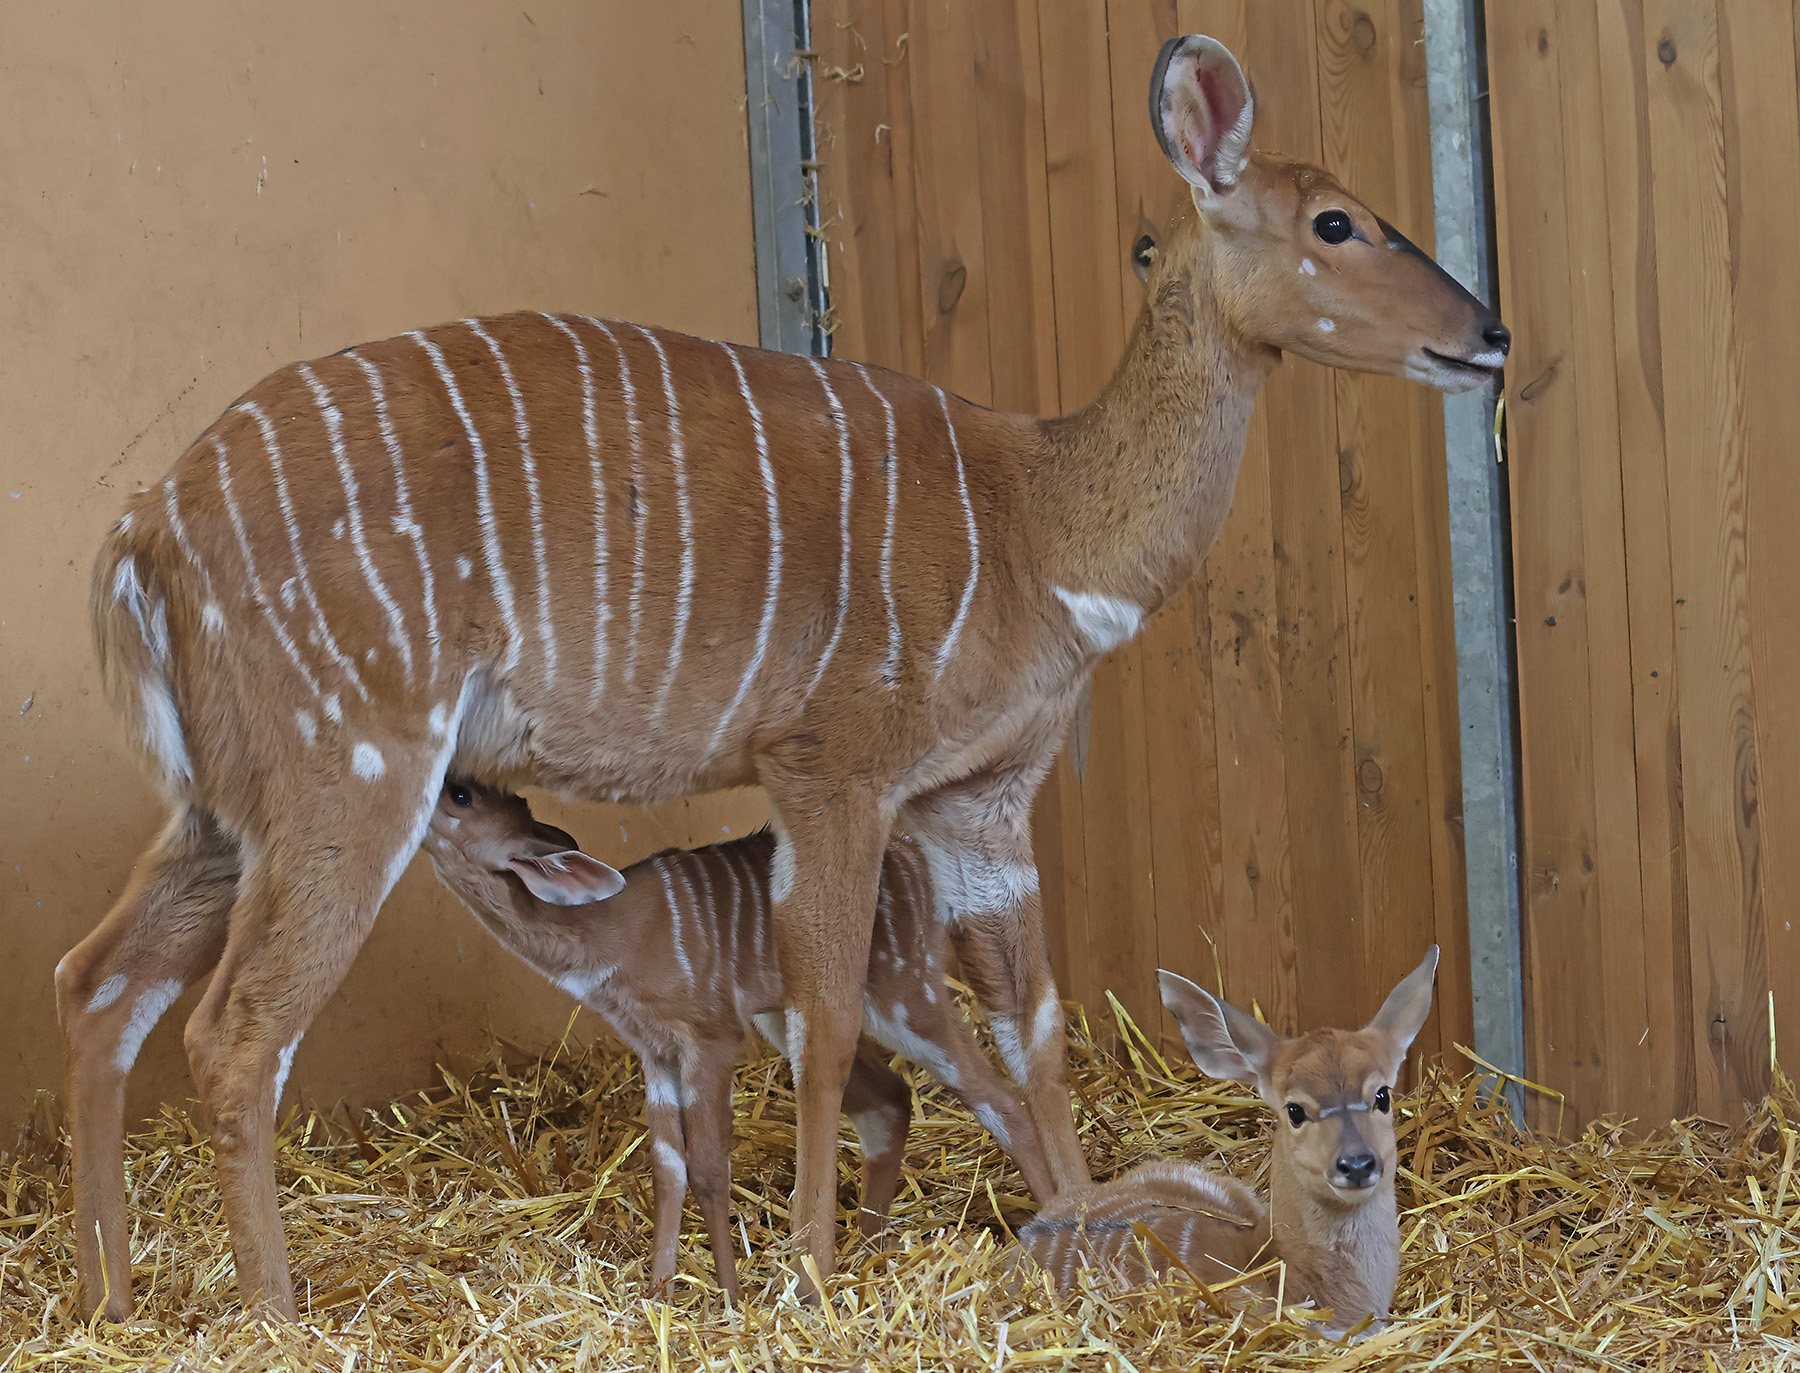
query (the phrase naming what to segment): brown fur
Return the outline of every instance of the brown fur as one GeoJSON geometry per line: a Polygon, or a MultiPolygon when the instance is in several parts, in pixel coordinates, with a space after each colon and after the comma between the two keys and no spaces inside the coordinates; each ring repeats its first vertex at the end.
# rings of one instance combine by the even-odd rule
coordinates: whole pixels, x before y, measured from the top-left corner
{"type": "MultiPolygon", "coordinates": [[[[237,863],[235,896],[206,902],[206,939],[173,929],[165,902],[136,885],[58,968],[80,1183],[82,1311],[131,1309],[117,1120],[80,1103],[110,1098],[112,1020],[83,1012],[92,988],[117,975],[129,1006],[154,1011],[129,948],[166,942],[190,981],[225,949],[186,1037],[197,1086],[210,1111],[241,1293],[294,1313],[273,1171],[273,1082],[281,1056],[335,988],[417,840],[448,768],[496,782],[533,780],[574,795],[651,800],[755,781],[768,791],[792,884],[775,909],[784,987],[801,1036],[795,1227],[825,1274],[833,1269],[836,1119],[856,1048],[881,859],[897,819],[920,841],[1060,1188],[1087,1181],[1062,1074],[1062,1038],[1028,836],[1030,807],[1095,662],[1193,574],[1225,518],[1257,389],[1283,351],[1465,387],[1480,374],[1418,371],[1425,347],[1467,358],[1495,346],[1497,321],[1327,177],[1270,158],[1241,161],[1217,128],[1194,124],[1173,142],[1232,172],[1172,223],[1150,274],[1149,299],[1113,381],[1085,410],[1050,421],[984,410],[910,378],[568,316],[511,315],[444,326],[276,371],[210,427],[104,541],[95,572],[93,618],[110,691],[160,770],[170,800],[208,818],[207,850],[167,837],[145,856],[165,886],[204,886],[215,865],[237,863]],[[1312,238],[1311,217],[1327,201],[1353,215],[1366,237],[1328,251],[1312,238]],[[846,581],[840,481],[846,446],[853,472],[846,581]],[[609,581],[597,586],[597,524],[603,528],[609,581]],[[779,524],[780,581],[769,606],[779,524]]],[[[1211,40],[1187,39],[1169,87],[1206,94],[1168,106],[1186,119],[1250,110],[1241,72],[1211,40]]]]}
{"type": "MultiPolygon", "coordinates": [[[[765,832],[695,851],[666,850],[624,870],[625,889],[606,900],[554,905],[532,894],[511,862],[566,858],[575,846],[566,834],[536,822],[523,798],[458,779],[437,802],[426,847],[437,874],[501,943],[606,1020],[644,1060],[652,1150],[655,1221],[653,1276],[660,1287],[674,1275],[682,1200],[690,1182],[699,1199],[721,1284],[734,1302],[741,1300],[730,1227],[731,1075],[747,1032],[760,1027],[786,1054],[782,986],[769,913],[769,873],[775,839],[765,832]]],[[[898,836],[885,856],[865,993],[865,1035],[846,1085],[844,1106],[865,1147],[860,1229],[871,1237],[881,1230],[897,1186],[910,1119],[911,1088],[885,1063],[890,1051],[916,1058],[985,1120],[1041,1200],[1053,1191],[1028,1112],[988,1061],[944,986],[950,939],[934,908],[923,854],[898,836]]]]}
{"type": "Polygon", "coordinates": [[[1252,1082],[1276,1115],[1267,1212],[1238,1180],[1179,1160],[1153,1160],[1113,1180],[1060,1194],[1020,1231],[1014,1262],[1028,1258],[1060,1287],[1071,1286],[1082,1268],[1099,1268],[1127,1287],[1158,1281],[1182,1271],[1211,1285],[1226,1282],[1279,1259],[1286,1271],[1279,1280],[1257,1281],[1252,1292],[1331,1309],[1331,1327],[1340,1331],[1388,1314],[1398,1270],[1399,1237],[1394,1189],[1396,1158],[1392,1089],[1396,1074],[1429,1008],[1438,952],[1433,946],[1418,969],[1396,988],[1373,1021],[1361,1031],[1321,1030],[1297,1039],[1283,1039],[1237,1008],[1222,1004],[1185,979],[1161,974],[1164,998],[1195,1058],[1208,1073],[1252,1082]],[[1306,1116],[1296,1127],[1287,1114],[1296,1105],[1306,1116]],[[1353,1163],[1356,1182],[1341,1166],[1353,1163]]]}

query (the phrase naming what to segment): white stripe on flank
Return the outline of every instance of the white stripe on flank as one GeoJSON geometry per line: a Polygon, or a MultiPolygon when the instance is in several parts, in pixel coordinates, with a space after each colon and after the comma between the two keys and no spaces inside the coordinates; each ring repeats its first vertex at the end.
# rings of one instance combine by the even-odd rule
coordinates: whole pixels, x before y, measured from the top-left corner
{"type": "Polygon", "coordinates": [[[818,663],[803,699],[809,699],[819,684],[842,637],[848,609],[851,560],[851,502],[853,486],[853,471],[846,413],[838,396],[830,384],[826,370],[818,359],[810,359],[812,367],[818,377],[834,417],[838,436],[840,463],[840,525],[841,541],[837,617],[832,635],[818,663]]]}
{"type": "Polygon", "coordinates": [[[320,684],[301,658],[296,644],[278,616],[262,585],[242,517],[232,492],[226,448],[216,435],[210,439],[215,451],[221,491],[245,566],[249,589],[270,628],[315,697],[321,694],[320,684]]]}
{"type": "Polygon", "coordinates": [[[360,505],[358,484],[348,459],[342,433],[342,416],[328,392],[309,365],[301,364],[297,370],[312,392],[325,422],[329,443],[345,496],[351,542],[368,585],[388,617],[389,637],[401,657],[408,685],[413,679],[413,654],[401,610],[377,571],[366,540],[360,505]]]}
{"type": "Polygon", "coordinates": [[[550,606],[547,557],[543,524],[541,498],[534,456],[532,452],[530,427],[521,392],[508,362],[498,344],[484,329],[478,319],[466,319],[462,322],[486,345],[496,362],[512,402],[522,469],[526,487],[538,594],[538,630],[543,647],[545,684],[554,683],[557,661],[557,648],[550,606]]]}
{"type": "Polygon", "coordinates": [[[755,401],[736,351],[730,344],[720,343],[733,367],[752,422],[760,471],[765,493],[769,529],[770,547],[764,604],[754,652],[732,701],[718,723],[708,745],[708,754],[715,752],[749,691],[766,655],[779,598],[782,563],[782,534],[776,485],[760,411],[755,401]]]}
{"type": "Polygon", "coordinates": [[[179,548],[190,563],[200,574],[207,601],[211,602],[214,593],[210,573],[189,538],[179,511],[178,494],[172,477],[163,483],[165,511],[172,532],[179,548]]]}
{"type": "Polygon", "coordinates": [[[966,521],[969,543],[970,571],[955,617],[937,656],[936,677],[940,679],[954,651],[970,610],[979,575],[979,537],[967,486],[965,469],[953,423],[950,416],[947,395],[939,388],[938,393],[956,463],[959,493],[966,521]]]}
{"type": "Polygon", "coordinates": [[[671,917],[674,954],[690,986],[692,982],[692,965],[686,950],[683,932],[683,918],[680,903],[671,879],[669,862],[657,863],[657,872],[665,891],[666,900],[671,917]]]}
{"type": "Polygon", "coordinates": [[[636,326],[656,350],[668,414],[669,442],[675,482],[681,558],[674,622],[667,666],[658,690],[652,715],[653,722],[661,719],[666,709],[668,696],[678,671],[691,610],[692,592],[696,571],[683,439],[679,406],[674,392],[671,371],[665,350],[654,332],[642,326],[636,326]]]}
{"type": "Polygon", "coordinates": [[[600,459],[593,376],[585,345],[575,330],[558,317],[545,313],[543,317],[570,340],[574,348],[582,385],[583,407],[583,432],[587,450],[593,499],[594,545],[594,665],[589,697],[589,708],[597,706],[603,692],[608,654],[607,627],[612,614],[609,602],[609,574],[604,475],[600,459]]]}
{"type": "Polygon", "coordinates": [[[747,981],[740,966],[740,924],[742,917],[742,891],[734,851],[730,849],[720,849],[716,851],[731,887],[731,904],[728,917],[721,922],[725,928],[725,938],[720,941],[728,948],[726,959],[732,978],[741,989],[747,981]]]}
{"type": "Polygon", "coordinates": [[[718,919],[720,912],[711,880],[707,870],[708,859],[703,854],[695,854],[692,865],[704,894],[697,908],[701,926],[707,937],[708,951],[711,955],[709,983],[715,995],[719,992],[722,969],[721,951],[723,942],[718,919]]]}
{"type": "MultiPolygon", "coordinates": [[[[687,894],[690,910],[700,937],[700,950],[703,955],[708,944],[706,922],[707,908],[703,903],[692,878],[698,865],[693,861],[691,855],[684,855],[675,872],[687,894]]],[[[716,939],[710,943],[714,946],[716,963],[716,939]]]]}
{"type": "Polygon", "coordinates": [[[485,449],[459,389],[438,345],[419,331],[408,334],[425,351],[446,391],[470,444],[475,477],[478,513],[482,534],[484,557],[490,583],[507,630],[507,650],[502,671],[510,672],[517,666],[521,650],[520,635],[512,586],[505,568],[491,493],[485,449]]]}
{"type": "Polygon", "coordinates": [[[375,406],[379,429],[393,470],[396,494],[396,512],[392,521],[395,532],[408,538],[413,546],[420,570],[427,627],[431,680],[435,682],[439,668],[440,650],[440,632],[435,596],[435,579],[425,545],[422,530],[415,517],[404,471],[402,448],[388,409],[384,383],[375,364],[359,353],[352,353],[367,378],[375,406]]]}
{"type": "Polygon", "coordinates": [[[273,425],[263,410],[252,401],[240,402],[237,409],[251,417],[258,425],[275,480],[278,499],[283,515],[301,592],[312,613],[320,644],[340,668],[361,699],[368,700],[368,694],[352,659],[342,652],[330,630],[316,596],[301,546],[299,528],[287,482],[279,444],[273,425]]]}
{"type": "Polygon", "coordinates": [[[604,322],[588,317],[583,317],[606,336],[613,347],[617,361],[629,436],[631,501],[628,510],[633,530],[633,564],[628,603],[628,633],[623,681],[628,687],[635,684],[639,633],[645,580],[645,535],[649,507],[643,491],[641,460],[641,423],[637,409],[636,392],[628,359],[617,337],[604,322]]]}
{"type": "Polygon", "coordinates": [[[878,670],[883,681],[890,685],[897,684],[902,641],[892,587],[892,560],[898,489],[898,462],[895,415],[892,405],[875,384],[862,364],[855,364],[867,387],[880,403],[884,411],[886,432],[886,451],[885,464],[887,475],[885,524],[880,564],[880,580],[888,621],[888,648],[878,670]]]}

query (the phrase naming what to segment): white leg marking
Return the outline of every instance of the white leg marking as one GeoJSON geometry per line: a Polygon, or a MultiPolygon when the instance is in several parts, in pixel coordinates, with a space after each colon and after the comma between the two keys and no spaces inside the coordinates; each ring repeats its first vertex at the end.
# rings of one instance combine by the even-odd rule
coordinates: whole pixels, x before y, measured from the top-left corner
{"type": "Polygon", "coordinates": [[[1030,1076],[1030,1060],[1021,1042],[1018,1019],[1012,1016],[1001,1015],[992,1018],[991,1026],[998,1049],[1010,1075],[1021,1085],[1027,1084],[1030,1076]]]}
{"type": "Polygon", "coordinates": [[[617,337],[604,322],[589,317],[582,317],[610,340],[616,357],[629,437],[631,501],[628,510],[633,530],[633,568],[628,600],[628,627],[626,661],[623,678],[626,685],[635,685],[638,644],[646,570],[645,534],[648,516],[648,504],[643,491],[641,421],[638,414],[636,392],[628,359],[617,337]]]}
{"type": "Polygon", "coordinates": [[[646,1074],[646,1095],[648,1104],[680,1109],[682,1103],[681,1095],[675,1077],[659,1074],[646,1074]]]}
{"type": "Polygon", "coordinates": [[[974,1115],[996,1140],[1004,1150],[1010,1150],[1012,1142],[1002,1116],[991,1104],[984,1102],[976,1104],[973,1108],[974,1115]]]}
{"type": "Polygon", "coordinates": [[[674,391],[671,372],[665,350],[654,332],[641,326],[637,326],[657,353],[668,416],[670,453],[674,474],[681,557],[674,622],[667,666],[656,696],[652,719],[659,722],[665,711],[669,693],[678,671],[690,613],[695,572],[695,562],[683,440],[679,407],[674,391]]]}
{"type": "Polygon", "coordinates": [[[921,1036],[909,1026],[905,1004],[893,1006],[891,1015],[878,1011],[865,1000],[863,1018],[864,1030],[885,1047],[924,1067],[946,1085],[954,1088],[960,1085],[960,1074],[954,1061],[940,1045],[921,1036]]]}
{"type": "Polygon", "coordinates": [[[85,1011],[90,1014],[108,1008],[117,1001],[128,985],[128,978],[122,974],[113,974],[99,984],[86,1006],[85,1011]]]}
{"type": "Polygon", "coordinates": [[[467,319],[462,322],[485,344],[495,360],[512,403],[522,470],[526,487],[538,596],[538,629],[543,648],[545,684],[554,683],[557,661],[557,648],[550,606],[547,557],[543,523],[541,497],[535,460],[532,450],[530,428],[521,393],[507,359],[498,344],[476,319],[467,319]]]}
{"type": "Polygon", "coordinates": [[[342,417],[331,396],[309,365],[301,364],[297,371],[307,384],[324,419],[329,443],[345,497],[350,539],[366,582],[388,619],[390,641],[400,654],[407,682],[411,683],[413,675],[413,653],[401,610],[377,570],[367,543],[362,517],[358,482],[349,460],[342,433],[342,417]]]}
{"type": "Polygon", "coordinates": [[[671,1176],[672,1184],[678,1188],[685,1188],[687,1180],[687,1172],[684,1160],[674,1147],[665,1140],[657,1139],[653,1147],[654,1157],[658,1165],[671,1176]]]}
{"type": "Polygon", "coordinates": [[[843,634],[849,602],[851,558],[851,504],[853,484],[853,472],[846,411],[830,383],[825,367],[818,359],[811,359],[811,365],[819,380],[833,414],[838,436],[840,463],[840,529],[841,541],[837,617],[833,631],[805,693],[808,700],[819,684],[843,634]]]}
{"type": "Polygon", "coordinates": [[[851,1121],[866,1159],[886,1154],[893,1148],[896,1141],[892,1118],[886,1113],[871,1110],[853,1115],[851,1121]]]}
{"type": "Polygon", "coordinates": [[[663,862],[656,865],[657,873],[664,888],[667,907],[670,914],[674,954],[690,987],[692,983],[692,966],[685,947],[683,932],[683,921],[680,903],[669,872],[669,863],[663,862]]]}
{"type": "Polygon", "coordinates": [[[305,710],[298,710],[296,714],[296,726],[305,743],[310,747],[316,741],[317,733],[317,723],[311,713],[305,710]]]}
{"type": "Polygon", "coordinates": [[[503,671],[510,672],[517,667],[521,650],[520,633],[511,581],[505,567],[490,487],[485,449],[460,391],[438,345],[416,330],[409,335],[420,345],[430,359],[469,440],[476,482],[477,503],[487,573],[507,631],[507,650],[503,671]]]}
{"type": "Polygon", "coordinates": [[[769,459],[767,442],[760,411],[752,394],[736,350],[730,344],[721,344],[731,362],[752,422],[760,471],[766,499],[770,546],[764,604],[754,652],[741,679],[735,696],[716,726],[708,746],[708,753],[716,751],[733,719],[749,692],[766,654],[779,599],[781,579],[783,542],[774,472],[769,459]]]}
{"type": "Polygon", "coordinates": [[[294,1058],[304,1033],[302,1032],[280,1051],[274,1087],[274,1106],[277,1119],[279,1118],[279,1107],[286,1083],[290,1074],[294,1058]]]}
{"type": "Polygon", "coordinates": [[[222,442],[214,435],[211,442],[215,451],[217,470],[221,491],[245,567],[250,592],[271,630],[314,696],[318,697],[321,689],[317,679],[301,659],[297,646],[275,610],[262,585],[241,513],[233,495],[227,453],[222,442]]]}
{"type": "Polygon", "coordinates": [[[804,1014],[799,1008],[788,1008],[785,1014],[786,1036],[788,1048],[784,1053],[793,1068],[796,1078],[800,1076],[802,1070],[805,1051],[807,1029],[804,1014]]]}
{"type": "Polygon", "coordinates": [[[375,745],[361,740],[353,748],[352,766],[354,774],[366,780],[371,780],[379,777],[386,772],[385,758],[375,745]]]}
{"type": "Polygon", "coordinates": [[[1031,1045],[1031,1052],[1035,1055],[1041,1053],[1062,1028],[1060,1005],[1053,996],[1046,996],[1038,1005],[1033,1015],[1031,1045]]]}
{"type": "Polygon", "coordinates": [[[792,893],[795,877],[795,858],[792,845],[785,832],[778,832],[771,866],[770,897],[772,904],[779,904],[788,900],[792,893]]]}
{"type": "Polygon", "coordinates": [[[945,393],[939,388],[938,393],[956,463],[958,489],[965,516],[969,543],[970,571],[956,614],[936,658],[936,676],[940,679],[954,651],[971,607],[978,581],[980,561],[979,535],[968,490],[964,465],[945,393]]]}
{"type": "Polygon", "coordinates": [[[608,655],[607,629],[612,613],[609,601],[609,556],[606,519],[607,513],[603,468],[600,458],[593,375],[585,344],[573,328],[555,315],[545,314],[544,318],[569,339],[575,350],[583,397],[583,432],[587,450],[593,499],[595,604],[593,677],[589,697],[589,708],[597,706],[603,693],[608,655]]]}
{"type": "Polygon", "coordinates": [[[891,686],[897,682],[902,644],[900,627],[893,594],[891,572],[898,489],[898,456],[896,444],[896,422],[892,405],[875,384],[862,364],[854,364],[869,390],[876,396],[884,411],[886,431],[886,452],[885,465],[887,474],[885,526],[880,563],[880,580],[888,622],[888,647],[879,669],[880,677],[891,686]]]}
{"type": "Polygon", "coordinates": [[[404,468],[402,445],[394,428],[387,404],[384,384],[377,366],[359,353],[353,353],[369,384],[385,449],[389,457],[395,481],[396,501],[393,528],[411,542],[420,569],[432,681],[436,681],[440,656],[440,634],[435,595],[435,578],[425,545],[423,534],[414,514],[404,468]]]}
{"type": "Polygon", "coordinates": [[[367,691],[352,659],[340,649],[326,621],[312,584],[301,544],[299,527],[285,473],[284,463],[275,429],[265,412],[253,402],[244,401],[235,408],[253,419],[258,426],[275,481],[278,501],[281,508],[301,593],[312,613],[316,634],[327,655],[337,664],[361,699],[368,700],[367,691]]]}
{"type": "Polygon", "coordinates": [[[129,1073],[150,1031],[179,997],[183,989],[182,981],[170,979],[150,985],[139,996],[122,1031],[114,1059],[115,1067],[122,1073],[129,1073]]]}
{"type": "Polygon", "coordinates": [[[1130,601],[1104,595],[1071,591],[1061,587],[1052,587],[1053,593],[1067,608],[1077,633],[1093,653],[1105,654],[1134,636],[1142,625],[1144,613],[1141,607],[1130,601]]]}
{"type": "MultiPolygon", "coordinates": [[[[178,495],[174,480],[170,478],[163,483],[165,512],[172,532],[179,548],[192,566],[199,572],[209,605],[216,612],[216,608],[209,604],[214,594],[210,573],[191,541],[180,513],[178,495]]],[[[127,527],[121,522],[121,530],[127,527]]]]}
{"type": "Polygon", "coordinates": [[[758,1014],[753,1017],[753,1022],[758,1030],[776,1049],[786,1059],[792,1062],[785,1018],[781,1013],[768,1012],[758,1014]]]}

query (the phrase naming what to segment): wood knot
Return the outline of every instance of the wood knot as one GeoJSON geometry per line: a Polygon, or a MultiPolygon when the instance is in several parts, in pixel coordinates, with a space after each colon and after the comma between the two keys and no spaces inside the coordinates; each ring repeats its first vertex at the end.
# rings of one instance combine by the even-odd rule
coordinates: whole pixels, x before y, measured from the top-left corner
{"type": "Polygon", "coordinates": [[[1540,28],[1537,38],[1537,51],[1540,56],[1547,55],[1550,45],[1547,29],[1540,28]]]}
{"type": "Polygon", "coordinates": [[[1370,58],[1376,46],[1377,40],[1377,31],[1372,18],[1365,12],[1359,10],[1352,24],[1350,34],[1351,40],[1358,53],[1366,59],[1370,58]]]}
{"type": "Polygon", "coordinates": [[[1657,45],[1657,55],[1659,60],[1665,68],[1669,68],[1676,62],[1678,54],[1675,45],[1670,38],[1665,35],[1657,45]]]}
{"type": "Polygon", "coordinates": [[[1384,781],[1383,770],[1374,758],[1366,758],[1357,767],[1357,783],[1359,790],[1370,795],[1380,794],[1384,781]]]}
{"type": "Polygon", "coordinates": [[[949,314],[953,312],[966,288],[968,274],[966,266],[959,260],[953,260],[945,266],[940,281],[938,293],[938,309],[941,314],[949,314]]]}

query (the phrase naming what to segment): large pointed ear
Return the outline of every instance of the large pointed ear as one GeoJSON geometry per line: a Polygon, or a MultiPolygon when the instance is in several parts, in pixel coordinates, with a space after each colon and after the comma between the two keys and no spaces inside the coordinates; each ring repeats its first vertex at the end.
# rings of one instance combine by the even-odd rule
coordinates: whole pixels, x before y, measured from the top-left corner
{"type": "Polygon", "coordinates": [[[1282,1042],[1280,1037],[1251,1015],[1217,999],[1186,978],[1162,969],[1157,974],[1163,1002],[1177,1022],[1190,1053],[1197,1065],[1211,1077],[1241,1081],[1255,1086],[1273,1063],[1282,1042]]]}
{"type": "Polygon", "coordinates": [[[534,896],[548,904],[563,906],[579,906],[608,899],[624,888],[625,881],[620,873],[576,848],[546,854],[521,854],[508,859],[508,868],[518,876],[534,896]]]}
{"type": "Polygon", "coordinates": [[[1149,99],[1153,129],[1164,154],[1177,171],[1207,199],[1217,200],[1233,190],[1249,156],[1255,103],[1243,72],[1233,55],[1215,39],[1197,34],[1173,38],[1163,45],[1152,74],[1149,99]]]}
{"type": "Polygon", "coordinates": [[[1431,1006],[1435,973],[1439,959],[1439,947],[1432,944],[1419,966],[1392,990],[1380,1010],[1364,1031],[1384,1035],[1394,1045],[1394,1069],[1396,1073],[1408,1049],[1425,1022],[1431,1006]]]}

